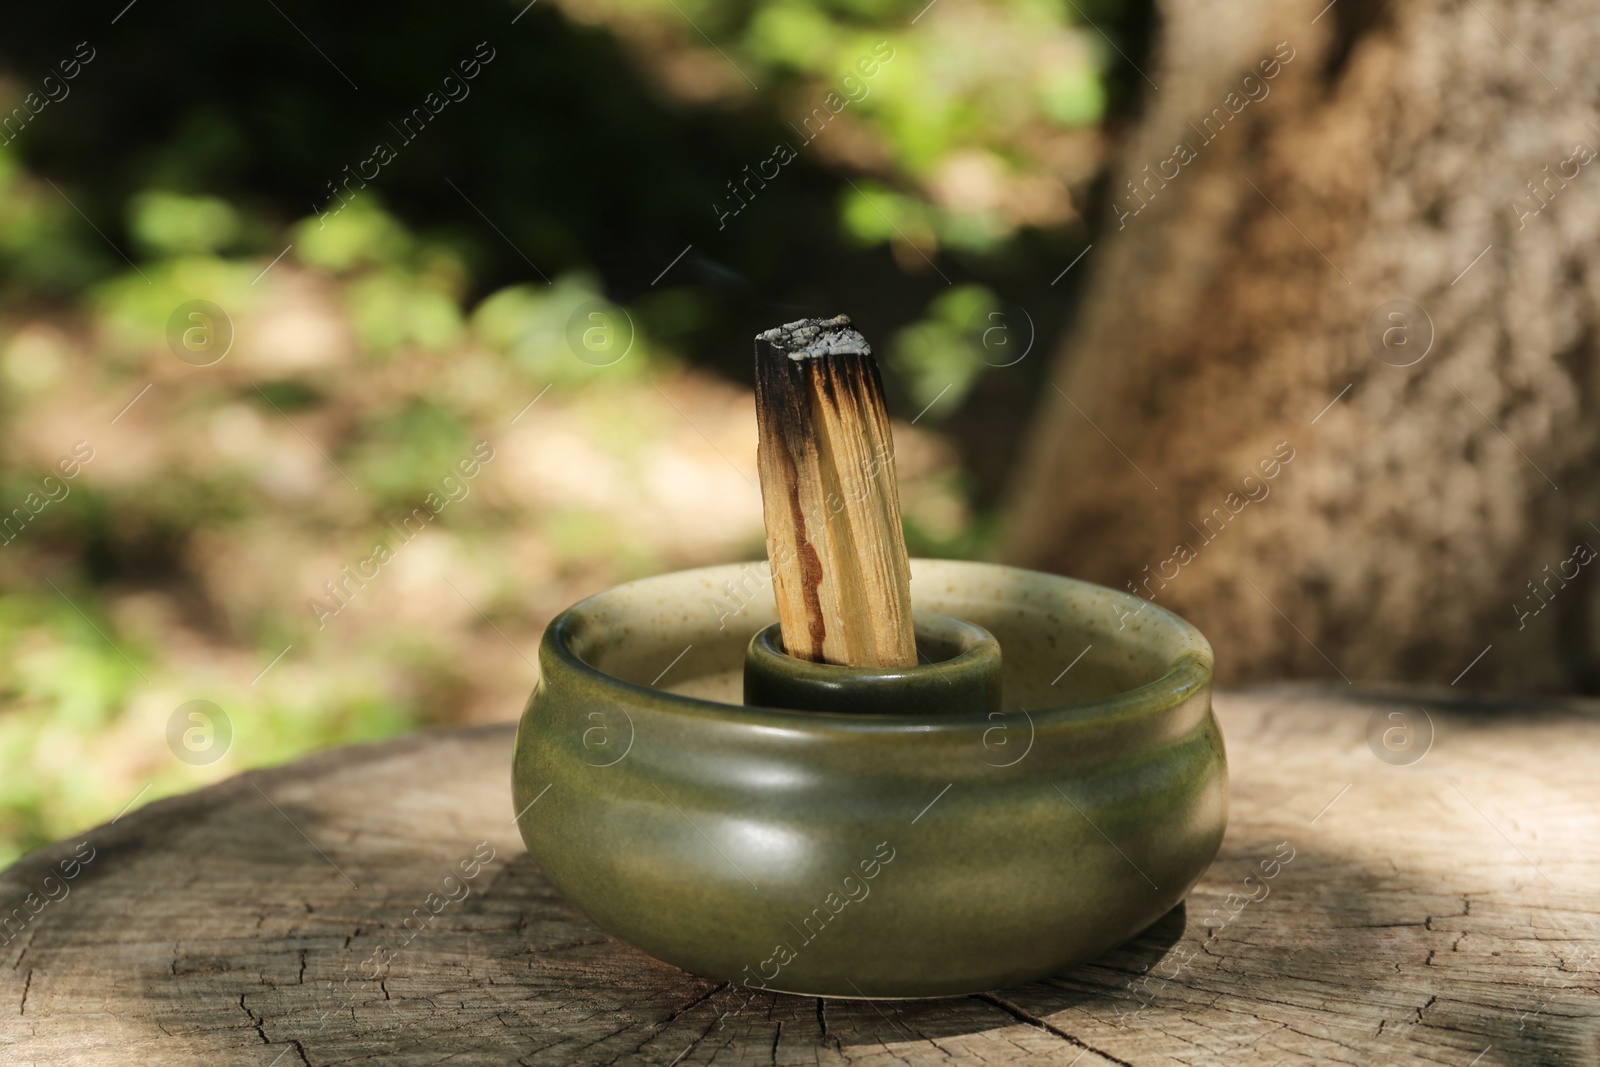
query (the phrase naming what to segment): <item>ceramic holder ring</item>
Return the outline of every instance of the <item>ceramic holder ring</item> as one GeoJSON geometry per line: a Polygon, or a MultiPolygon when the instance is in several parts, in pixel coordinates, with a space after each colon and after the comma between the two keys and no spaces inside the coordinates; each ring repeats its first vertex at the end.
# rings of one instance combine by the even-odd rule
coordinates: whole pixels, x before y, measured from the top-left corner
{"type": "Polygon", "coordinates": [[[797,659],[786,654],[777,622],[753,635],[744,658],[744,704],[795,710],[890,714],[928,713],[937,709],[996,711],[1001,707],[1001,648],[991,633],[972,623],[931,612],[913,611],[913,625],[920,662],[916,666],[875,668],[842,666],[797,659]]]}
{"type": "Polygon", "coordinates": [[[913,560],[911,589],[918,607],[975,624],[993,634],[1002,651],[1002,707],[896,713],[785,710],[740,703],[750,639],[776,619],[763,563],[714,567],[631,582],[580,602],[552,621],[540,645],[541,682],[518,728],[512,791],[523,837],[551,883],[601,928],[670,964],[752,989],[847,997],[927,997],[999,988],[1056,975],[1129,939],[1181,901],[1217,853],[1227,819],[1227,772],[1222,739],[1211,709],[1212,652],[1204,637],[1184,620],[1134,596],[1071,579],[983,563],[913,560]]]}

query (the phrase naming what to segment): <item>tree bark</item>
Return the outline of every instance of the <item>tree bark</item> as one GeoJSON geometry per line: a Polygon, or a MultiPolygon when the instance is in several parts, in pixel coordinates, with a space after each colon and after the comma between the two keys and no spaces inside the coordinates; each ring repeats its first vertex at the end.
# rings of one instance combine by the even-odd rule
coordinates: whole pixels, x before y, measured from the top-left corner
{"type": "Polygon", "coordinates": [[[1595,467],[1600,435],[1595,343],[1600,277],[1600,161],[1584,162],[1600,144],[1592,63],[1600,32],[1592,6],[1572,0],[1530,6],[1509,0],[1165,1],[1145,114],[1125,145],[1107,227],[1085,264],[1096,272],[1084,313],[1061,353],[1013,490],[1008,560],[1135,590],[1191,619],[1214,641],[1223,682],[1289,675],[1594,691],[1600,587],[1580,543],[1600,549],[1595,467]],[[1195,158],[1167,165],[1183,142],[1195,158]],[[1401,298],[1421,307],[1388,317],[1401,298]]]}

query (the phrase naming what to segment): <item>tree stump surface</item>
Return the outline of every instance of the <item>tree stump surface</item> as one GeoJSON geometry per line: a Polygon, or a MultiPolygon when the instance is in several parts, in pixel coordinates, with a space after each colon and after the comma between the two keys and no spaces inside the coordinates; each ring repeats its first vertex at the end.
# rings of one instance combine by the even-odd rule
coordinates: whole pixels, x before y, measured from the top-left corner
{"type": "Polygon", "coordinates": [[[1338,685],[1221,692],[1215,700],[1230,755],[1232,811],[1222,853],[1186,902],[1129,945],[1051,980],[995,993],[933,1001],[847,1001],[760,994],[746,1002],[726,985],[664,965],[600,931],[553,890],[523,847],[512,820],[509,725],[454,731],[335,750],[155,803],[31,855],[0,874],[0,920],[19,909],[26,922],[0,932],[0,1061],[9,1064],[535,1064],[1070,1064],[1415,1063],[1459,1065],[1600,1063],[1600,850],[1597,704],[1574,700],[1490,700],[1338,685]],[[1419,751],[1431,720],[1431,747],[1409,766],[1376,757],[1368,731],[1419,751]]]}

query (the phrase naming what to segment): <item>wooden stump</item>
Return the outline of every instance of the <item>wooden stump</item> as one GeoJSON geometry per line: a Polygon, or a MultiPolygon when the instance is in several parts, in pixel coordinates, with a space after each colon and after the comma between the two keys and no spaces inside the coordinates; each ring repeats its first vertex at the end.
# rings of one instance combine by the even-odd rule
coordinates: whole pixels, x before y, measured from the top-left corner
{"type": "Polygon", "coordinates": [[[1216,700],[1231,759],[1233,813],[1221,855],[1186,903],[1128,946],[1050,981],[984,995],[927,1002],[845,1001],[762,995],[746,1004],[727,987],[658,962],[602,933],[554,892],[524,850],[511,820],[509,726],[439,733],[379,745],[341,749],[157,803],[31,855],[0,875],[0,920],[18,907],[27,921],[0,950],[0,1061],[9,1064],[539,1064],[1069,1064],[1414,1063],[1471,1065],[1600,1062],[1599,796],[1594,769],[1600,722],[1589,702],[1483,702],[1338,687],[1225,692],[1216,700]],[[1421,729],[1430,715],[1435,735],[1425,756],[1408,766],[1379,760],[1367,735],[1421,729]]]}

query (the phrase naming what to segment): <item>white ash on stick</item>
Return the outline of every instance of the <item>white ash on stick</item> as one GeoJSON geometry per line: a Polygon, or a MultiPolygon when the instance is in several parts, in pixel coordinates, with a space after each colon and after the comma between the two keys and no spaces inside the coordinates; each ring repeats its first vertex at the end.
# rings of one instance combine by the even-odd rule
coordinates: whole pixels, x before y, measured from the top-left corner
{"type": "Polygon", "coordinates": [[[910,666],[917,662],[910,607],[910,568],[901,525],[892,435],[879,372],[869,344],[844,315],[828,319],[805,319],[763,332],[755,339],[755,389],[759,434],[758,456],[769,559],[785,651],[797,658],[850,666],[879,667],[910,666]]]}

